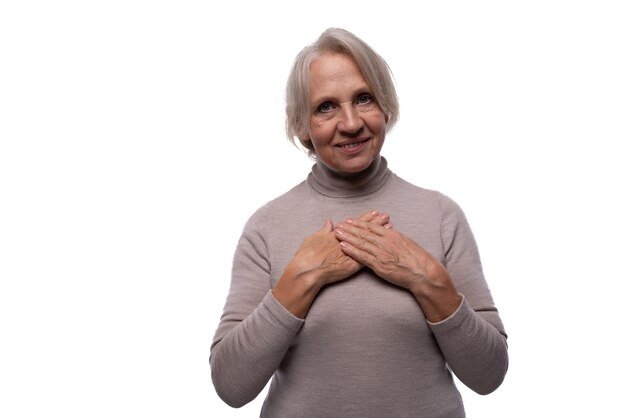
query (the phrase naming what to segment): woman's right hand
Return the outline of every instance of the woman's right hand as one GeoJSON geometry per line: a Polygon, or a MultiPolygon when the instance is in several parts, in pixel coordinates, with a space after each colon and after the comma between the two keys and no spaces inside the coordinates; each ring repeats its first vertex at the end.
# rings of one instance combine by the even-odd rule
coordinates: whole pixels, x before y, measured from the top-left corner
{"type": "MultiPolygon", "coordinates": [[[[362,264],[345,254],[337,240],[332,222],[328,219],[319,230],[308,236],[304,240],[273,290],[274,297],[287,309],[297,317],[304,318],[312,302],[319,291],[325,285],[345,279],[362,269],[362,264]]],[[[384,226],[389,225],[389,216],[375,211],[368,211],[358,217],[358,219],[384,226]]]]}
{"type": "Polygon", "coordinates": [[[333,223],[329,220],[326,220],[322,228],[305,238],[300,247],[287,268],[299,275],[309,274],[313,278],[319,283],[320,287],[330,283],[344,279],[357,272],[362,267],[359,263],[347,255],[342,251],[338,241],[335,236],[333,223]]]}

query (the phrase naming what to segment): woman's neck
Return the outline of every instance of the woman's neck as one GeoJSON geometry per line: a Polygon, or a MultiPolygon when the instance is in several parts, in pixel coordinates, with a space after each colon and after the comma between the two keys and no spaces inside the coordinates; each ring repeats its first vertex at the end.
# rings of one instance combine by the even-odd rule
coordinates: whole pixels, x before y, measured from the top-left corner
{"type": "Polygon", "coordinates": [[[347,174],[334,171],[318,160],[312,168],[311,172],[308,177],[308,183],[317,191],[325,196],[334,197],[356,197],[370,194],[380,189],[386,182],[390,174],[387,166],[387,162],[384,157],[378,156],[364,171],[354,174],[347,174]]]}

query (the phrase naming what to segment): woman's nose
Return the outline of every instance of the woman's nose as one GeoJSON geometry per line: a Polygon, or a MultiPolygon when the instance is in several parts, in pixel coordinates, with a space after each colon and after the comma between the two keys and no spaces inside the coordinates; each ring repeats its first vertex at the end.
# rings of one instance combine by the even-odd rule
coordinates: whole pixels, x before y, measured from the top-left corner
{"type": "Polygon", "coordinates": [[[342,106],[342,112],[341,119],[338,125],[338,130],[348,133],[356,133],[360,131],[364,124],[361,116],[358,111],[353,105],[342,106]]]}

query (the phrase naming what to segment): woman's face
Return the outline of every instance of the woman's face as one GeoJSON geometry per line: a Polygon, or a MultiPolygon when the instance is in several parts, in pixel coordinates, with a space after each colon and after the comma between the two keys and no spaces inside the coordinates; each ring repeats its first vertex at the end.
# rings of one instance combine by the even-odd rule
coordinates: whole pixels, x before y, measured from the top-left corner
{"type": "Polygon", "coordinates": [[[353,59],[347,55],[336,53],[324,53],[312,62],[310,70],[310,88],[311,110],[309,136],[318,159],[333,170],[346,174],[358,173],[366,169],[379,154],[385,139],[385,117],[353,59]]]}

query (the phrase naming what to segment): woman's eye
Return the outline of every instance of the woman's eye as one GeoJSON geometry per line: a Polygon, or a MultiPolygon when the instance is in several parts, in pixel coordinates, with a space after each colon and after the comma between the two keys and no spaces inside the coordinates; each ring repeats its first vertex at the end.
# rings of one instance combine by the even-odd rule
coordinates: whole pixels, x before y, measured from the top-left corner
{"type": "Polygon", "coordinates": [[[359,104],[366,104],[370,103],[374,100],[373,97],[369,94],[360,94],[357,98],[356,103],[359,104]]]}
{"type": "Polygon", "coordinates": [[[331,111],[332,109],[332,104],[329,102],[325,102],[318,106],[317,111],[321,113],[326,113],[331,111]]]}

